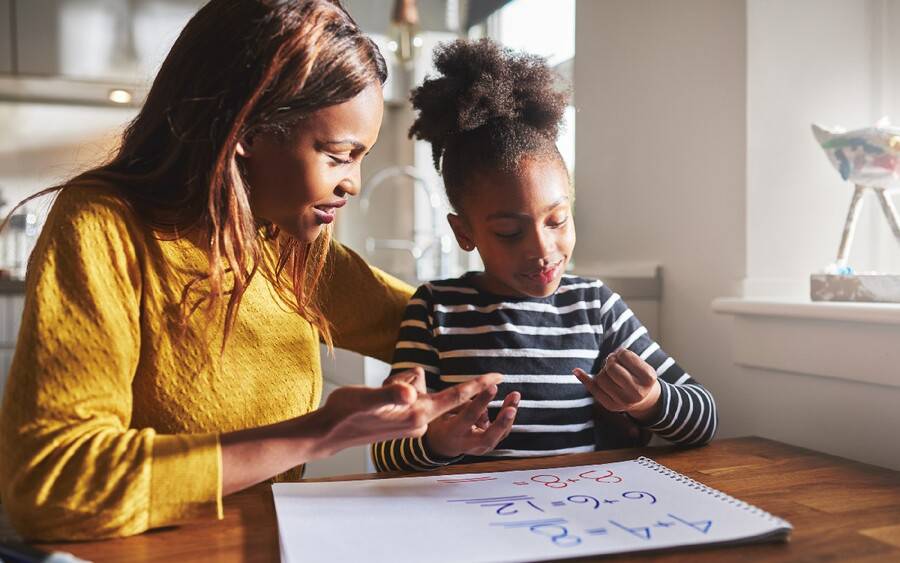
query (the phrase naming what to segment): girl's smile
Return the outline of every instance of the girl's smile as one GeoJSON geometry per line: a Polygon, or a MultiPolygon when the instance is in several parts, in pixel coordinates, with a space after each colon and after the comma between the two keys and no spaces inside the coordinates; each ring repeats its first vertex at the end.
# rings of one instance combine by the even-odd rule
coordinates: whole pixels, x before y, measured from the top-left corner
{"type": "Polygon", "coordinates": [[[546,265],[537,270],[523,274],[521,274],[530,280],[539,282],[545,285],[551,285],[553,282],[558,280],[562,273],[564,260],[560,258],[557,262],[546,265]]]}

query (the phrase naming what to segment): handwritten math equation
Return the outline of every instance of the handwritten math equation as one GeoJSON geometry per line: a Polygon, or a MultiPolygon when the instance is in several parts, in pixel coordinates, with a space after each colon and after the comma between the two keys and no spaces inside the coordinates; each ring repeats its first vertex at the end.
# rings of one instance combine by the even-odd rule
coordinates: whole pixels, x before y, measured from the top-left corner
{"type": "MultiPolygon", "coordinates": [[[[708,534],[713,524],[712,520],[690,520],[669,512],[663,512],[663,516],[655,517],[639,522],[623,522],[624,518],[616,515],[616,509],[621,502],[628,506],[638,502],[648,506],[657,504],[658,498],[650,492],[640,490],[614,491],[610,489],[604,494],[602,485],[623,484],[623,479],[610,470],[589,470],[570,477],[547,473],[533,475],[528,480],[511,482],[518,487],[532,485],[560,492],[559,496],[548,500],[525,494],[492,497],[451,499],[446,502],[453,504],[477,507],[501,519],[490,522],[490,526],[508,529],[524,529],[534,534],[548,538],[554,545],[564,548],[580,545],[588,537],[610,537],[615,534],[626,534],[645,542],[650,542],[662,531],[681,529],[690,534],[708,534]],[[568,511],[578,511],[579,520],[583,521],[586,510],[605,525],[585,527],[574,524],[565,517],[568,511]],[[599,485],[597,494],[566,494],[564,490],[578,482],[592,482],[599,485]]],[[[460,483],[485,481],[484,477],[468,479],[448,479],[447,482],[460,483]]]]}

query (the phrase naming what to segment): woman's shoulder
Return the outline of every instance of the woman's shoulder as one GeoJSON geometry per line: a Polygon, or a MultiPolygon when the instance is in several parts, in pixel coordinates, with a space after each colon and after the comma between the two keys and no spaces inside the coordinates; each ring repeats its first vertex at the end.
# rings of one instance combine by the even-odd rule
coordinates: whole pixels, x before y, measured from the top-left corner
{"type": "Polygon", "coordinates": [[[41,238],[48,243],[61,244],[65,246],[76,245],[86,250],[102,241],[111,243],[117,246],[133,247],[145,238],[143,234],[145,230],[120,188],[107,183],[95,182],[77,182],[68,184],[59,189],[42,229],[41,238]]]}
{"type": "Polygon", "coordinates": [[[67,219],[75,221],[109,221],[129,223],[137,222],[132,209],[121,188],[109,183],[90,181],[82,181],[68,184],[60,188],[53,203],[49,216],[58,219],[67,219]]]}

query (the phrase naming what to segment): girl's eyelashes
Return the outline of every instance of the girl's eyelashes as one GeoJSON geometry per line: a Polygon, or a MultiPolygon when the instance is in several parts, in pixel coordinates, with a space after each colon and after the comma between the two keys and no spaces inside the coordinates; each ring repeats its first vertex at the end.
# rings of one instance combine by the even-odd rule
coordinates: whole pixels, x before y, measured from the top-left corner
{"type": "Polygon", "coordinates": [[[520,236],[521,235],[521,231],[516,231],[518,232],[506,233],[499,233],[495,232],[494,235],[502,239],[506,239],[509,240],[514,239],[520,236]]]}
{"type": "Polygon", "coordinates": [[[563,226],[567,223],[568,219],[568,215],[558,220],[553,221],[549,221],[548,224],[551,228],[559,228],[563,226]]]}

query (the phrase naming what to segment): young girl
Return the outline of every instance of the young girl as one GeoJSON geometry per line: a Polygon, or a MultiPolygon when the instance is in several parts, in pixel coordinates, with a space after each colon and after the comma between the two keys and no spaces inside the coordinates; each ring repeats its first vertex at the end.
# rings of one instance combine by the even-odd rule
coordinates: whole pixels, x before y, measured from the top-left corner
{"type": "Polygon", "coordinates": [[[621,298],[600,281],[564,275],[576,241],[572,213],[573,193],[566,168],[555,144],[568,95],[557,90],[554,75],[543,59],[509,51],[488,40],[456,42],[442,47],[434,57],[440,76],[428,80],[412,94],[413,105],[419,112],[410,135],[431,142],[436,167],[442,174],[453,211],[448,217],[460,247],[468,252],[477,248],[485,264],[484,272],[470,272],[458,278],[421,285],[407,306],[395,352],[392,374],[415,367],[424,368],[428,388],[441,389],[490,371],[505,374],[494,401],[486,391],[465,407],[431,422],[425,436],[376,443],[371,450],[378,470],[423,470],[459,461],[572,453],[645,444],[651,432],[678,444],[706,444],[716,432],[717,418],[714,398],[657,345],[621,298]]]}

